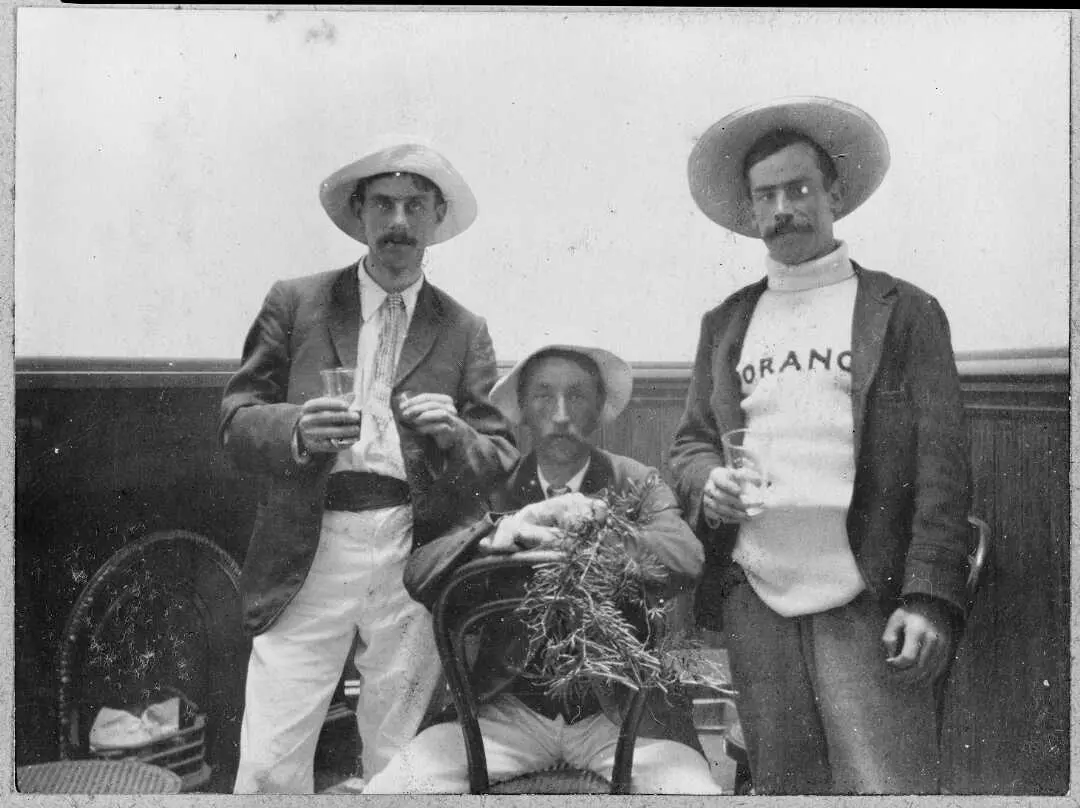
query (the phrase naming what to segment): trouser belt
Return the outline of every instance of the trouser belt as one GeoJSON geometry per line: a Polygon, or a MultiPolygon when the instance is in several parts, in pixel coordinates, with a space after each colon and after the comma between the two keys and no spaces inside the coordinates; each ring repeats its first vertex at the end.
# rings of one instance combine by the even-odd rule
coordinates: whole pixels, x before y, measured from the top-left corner
{"type": "Polygon", "coordinates": [[[344,471],[331,474],[328,479],[325,503],[325,510],[358,512],[407,504],[411,501],[410,487],[406,481],[391,477],[367,472],[344,471]]]}

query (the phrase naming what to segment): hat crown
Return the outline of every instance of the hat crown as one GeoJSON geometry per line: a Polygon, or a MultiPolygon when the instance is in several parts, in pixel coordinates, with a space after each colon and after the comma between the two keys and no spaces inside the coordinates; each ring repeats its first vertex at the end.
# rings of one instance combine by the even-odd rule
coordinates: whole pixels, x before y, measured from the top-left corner
{"type": "Polygon", "coordinates": [[[759,234],[753,221],[750,203],[743,176],[744,161],[749,150],[761,137],[775,130],[790,130],[804,135],[823,149],[832,157],[842,189],[841,206],[834,218],[839,219],[856,209],[878,188],[891,162],[887,140],[878,123],[861,109],[845,102],[821,96],[798,96],[742,108],[729,114],[709,127],[692,149],[688,164],[688,179],[693,200],[708,217],[725,228],[742,235],[757,238],[759,234]]]}
{"type": "Polygon", "coordinates": [[[345,233],[361,243],[367,243],[363,225],[353,212],[351,198],[358,182],[369,177],[397,173],[408,173],[423,176],[437,186],[447,204],[446,213],[435,230],[430,244],[439,243],[459,234],[469,227],[476,218],[477,209],[476,200],[464,179],[444,156],[431,147],[421,143],[407,142],[391,145],[369,154],[343,167],[324,180],[320,187],[320,201],[332,221],[345,233]]]}
{"type": "Polygon", "coordinates": [[[491,401],[514,423],[520,423],[522,418],[518,390],[521,374],[532,358],[550,351],[558,351],[585,356],[595,364],[604,384],[605,398],[600,420],[609,422],[615,419],[629,403],[633,385],[633,375],[629,364],[611,352],[601,348],[569,343],[548,343],[530,351],[516,363],[509,372],[497,381],[490,394],[491,401]]]}

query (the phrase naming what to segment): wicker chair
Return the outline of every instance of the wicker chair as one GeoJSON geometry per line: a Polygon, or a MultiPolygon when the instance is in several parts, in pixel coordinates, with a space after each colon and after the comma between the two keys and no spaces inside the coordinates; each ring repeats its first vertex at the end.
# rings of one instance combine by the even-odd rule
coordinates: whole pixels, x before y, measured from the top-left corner
{"type": "Polygon", "coordinates": [[[121,548],[92,576],[77,599],[66,622],[58,656],[58,710],[61,759],[129,757],[169,769],[181,777],[184,792],[199,789],[211,779],[212,766],[226,770],[235,756],[243,694],[243,664],[248,648],[240,622],[239,568],[227,553],[205,537],[175,529],[148,535],[121,548]],[[91,751],[89,741],[91,723],[101,706],[124,708],[172,697],[181,698],[181,730],[175,734],[129,750],[91,751]]]}
{"type": "Polygon", "coordinates": [[[536,552],[482,558],[464,565],[449,577],[437,600],[433,613],[434,632],[447,683],[462,729],[467,756],[470,793],[535,794],[607,793],[629,794],[632,762],[638,727],[645,708],[648,691],[639,691],[634,695],[623,722],[617,745],[611,782],[593,772],[562,765],[542,771],[526,773],[510,780],[492,784],[489,780],[486,757],[477,717],[478,703],[470,684],[469,672],[474,653],[469,641],[487,621],[507,618],[522,601],[522,582],[532,571],[536,564],[551,558],[550,553],[536,552]]]}

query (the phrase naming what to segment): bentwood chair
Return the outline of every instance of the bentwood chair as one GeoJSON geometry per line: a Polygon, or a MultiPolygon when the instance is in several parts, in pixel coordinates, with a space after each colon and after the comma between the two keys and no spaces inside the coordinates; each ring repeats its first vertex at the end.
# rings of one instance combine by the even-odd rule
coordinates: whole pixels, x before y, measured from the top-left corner
{"type": "Polygon", "coordinates": [[[441,591],[433,611],[434,632],[447,683],[462,729],[467,756],[470,794],[599,793],[628,794],[630,789],[632,760],[639,727],[649,692],[635,692],[623,722],[616,749],[614,769],[610,782],[593,772],[561,764],[547,770],[528,773],[503,782],[491,783],[477,715],[478,700],[470,684],[470,670],[475,660],[475,645],[481,629],[493,621],[507,620],[522,601],[524,583],[537,564],[553,559],[550,552],[534,551],[507,556],[490,556],[467,563],[453,573],[441,591]]]}

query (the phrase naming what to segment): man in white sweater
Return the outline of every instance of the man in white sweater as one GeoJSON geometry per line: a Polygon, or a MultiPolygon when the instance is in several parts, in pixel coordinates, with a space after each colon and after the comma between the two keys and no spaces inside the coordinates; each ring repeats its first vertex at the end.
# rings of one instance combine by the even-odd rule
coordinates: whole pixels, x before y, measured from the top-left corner
{"type": "Polygon", "coordinates": [[[707,549],[706,578],[699,593],[699,617],[726,634],[754,784],[758,793],[926,793],[938,790],[937,712],[934,685],[947,667],[963,614],[968,479],[966,435],[947,321],[935,299],[909,283],[859,267],[833,233],[833,223],[866,200],[880,184],[888,165],[888,145],[879,127],[864,111],[831,99],[800,97],[737,111],[717,123],[699,140],[690,159],[690,181],[695,200],[709,218],[740,234],[763,239],[768,251],[763,280],[737,292],[705,316],[685,413],[676,434],[670,460],[685,512],[707,549]],[[749,517],[735,470],[724,465],[719,436],[744,426],[768,449],[769,485],[762,514],[749,517]]]}

